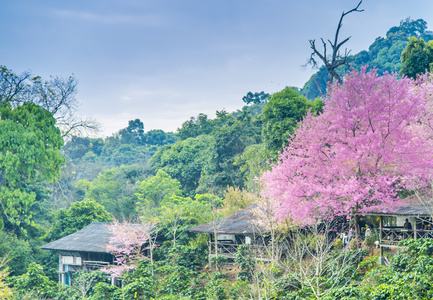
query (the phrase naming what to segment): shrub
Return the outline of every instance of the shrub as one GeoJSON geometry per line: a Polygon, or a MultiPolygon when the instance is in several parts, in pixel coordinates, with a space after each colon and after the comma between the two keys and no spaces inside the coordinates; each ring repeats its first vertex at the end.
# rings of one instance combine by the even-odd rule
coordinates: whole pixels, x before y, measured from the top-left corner
{"type": "Polygon", "coordinates": [[[358,264],[358,268],[361,272],[365,273],[379,266],[378,259],[378,257],[373,256],[368,258],[367,258],[362,261],[358,264]]]}
{"type": "Polygon", "coordinates": [[[248,281],[252,279],[252,276],[254,272],[255,266],[255,262],[253,250],[250,244],[243,244],[239,245],[237,253],[235,255],[235,262],[239,265],[240,271],[238,274],[238,279],[242,280],[246,280],[248,281]]]}
{"type": "Polygon", "coordinates": [[[337,238],[334,243],[333,246],[334,249],[341,249],[343,247],[343,243],[341,239],[337,238]]]}
{"type": "Polygon", "coordinates": [[[358,239],[356,238],[354,238],[350,241],[349,246],[349,250],[352,250],[353,251],[358,249],[358,239]]]}
{"type": "Polygon", "coordinates": [[[371,256],[373,253],[375,238],[372,236],[370,236],[363,241],[362,245],[362,249],[367,250],[371,256]]]}
{"type": "Polygon", "coordinates": [[[212,264],[214,264],[215,267],[218,272],[222,266],[228,261],[228,258],[226,256],[220,255],[216,255],[218,256],[212,256],[210,260],[212,264]]]}

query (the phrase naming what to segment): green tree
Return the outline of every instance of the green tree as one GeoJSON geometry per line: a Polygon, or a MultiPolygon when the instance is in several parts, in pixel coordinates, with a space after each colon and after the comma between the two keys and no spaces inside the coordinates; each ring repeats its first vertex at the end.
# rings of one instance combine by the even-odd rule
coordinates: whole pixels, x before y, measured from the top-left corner
{"type": "Polygon", "coordinates": [[[104,206],[105,209],[117,219],[129,219],[135,215],[135,189],[136,183],[144,177],[144,171],[143,167],[135,165],[128,165],[106,170],[99,174],[97,178],[91,182],[85,180],[77,182],[77,186],[81,186],[85,191],[85,197],[88,198],[93,199],[98,203],[104,206]]]}
{"type": "Polygon", "coordinates": [[[136,119],[134,120],[130,120],[129,123],[128,127],[119,131],[120,139],[121,139],[121,143],[126,144],[131,144],[144,145],[145,143],[144,130],[144,126],[140,119],[136,119]]]}
{"type": "MultiPolygon", "coordinates": [[[[283,146],[287,146],[289,136],[294,133],[294,129],[299,121],[305,116],[309,109],[313,107],[313,103],[288,86],[287,88],[270,96],[270,99],[264,108],[262,113],[263,125],[263,138],[267,148],[275,153],[278,151],[282,150],[283,146]]],[[[320,107],[319,102],[322,102],[318,99],[316,102],[317,107],[320,107]]]]}
{"type": "Polygon", "coordinates": [[[187,121],[182,124],[181,128],[178,129],[177,132],[178,137],[182,140],[193,137],[193,138],[204,134],[209,134],[212,132],[214,125],[214,120],[209,120],[207,115],[201,113],[196,118],[192,117],[187,121]]]}
{"type": "Polygon", "coordinates": [[[243,102],[245,102],[247,105],[252,103],[254,104],[258,104],[266,101],[269,96],[269,94],[262,91],[260,93],[256,92],[257,93],[248,92],[247,95],[242,98],[243,102]]]}
{"type": "Polygon", "coordinates": [[[170,132],[166,132],[160,129],[153,129],[155,130],[150,130],[144,134],[145,142],[146,146],[161,146],[169,144],[173,144],[176,140],[177,139],[175,134],[170,132]]]}
{"type": "Polygon", "coordinates": [[[399,74],[415,79],[417,75],[423,74],[427,71],[433,71],[433,40],[426,42],[421,38],[411,37],[408,42],[406,47],[403,51],[401,55],[402,66],[399,74]]]}
{"type": "Polygon", "coordinates": [[[33,184],[39,182],[55,182],[60,176],[60,166],[65,162],[60,153],[60,148],[63,144],[59,129],[55,127],[55,119],[48,111],[32,103],[26,103],[13,109],[9,103],[0,106],[0,199],[3,219],[10,229],[23,223],[31,224],[32,215],[28,212],[35,200],[36,194],[27,188],[33,184]]]}
{"type": "Polygon", "coordinates": [[[153,170],[161,169],[172,177],[180,182],[185,195],[192,197],[195,195],[203,170],[203,165],[206,159],[207,154],[209,150],[215,143],[215,139],[209,135],[200,135],[196,137],[177,141],[176,143],[159,148],[155,155],[149,160],[153,170]]]}
{"type": "Polygon", "coordinates": [[[171,176],[162,170],[158,170],[156,175],[137,183],[137,192],[136,194],[139,200],[137,204],[139,211],[151,207],[159,207],[162,202],[168,199],[173,196],[182,196],[181,184],[176,179],[172,179],[171,176]]]}
{"type": "Polygon", "coordinates": [[[262,174],[262,172],[270,169],[269,161],[271,157],[271,153],[266,147],[264,143],[254,144],[246,147],[242,154],[236,156],[234,164],[238,165],[244,177],[244,182],[245,188],[252,192],[258,193],[260,190],[260,184],[257,180],[262,174]]]}
{"type": "Polygon", "coordinates": [[[69,209],[62,209],[57,212],[55,222],[50,230],[44,238],[44,240],[48,242],[59,239],[65,236],[76,232],[80,230],[93,222],[107,222],[112,221],[112,217],[105,209],[102,205],[97,203],[94,199],[84,199],[84,200],[73,203],[69,209]]]}
{"type": "Polygon", "coordinates": [[[39,76],[35,76],[29,72],[25,72],[21,74],[16,74],[11,70],[4,66],[0,66],[0,104],[9,103],[15,107],[27,102],[31,102],[49,111],[55,118],[57,122],[56,125],[62,130],[62,136],[70,136],[71,134],[91,131],[96,133],[99,129],[99,124],[92,119],[77,117],[76,112],[78,104],[75,98],[77,82],[73,76],[69,76],[68,78],[52,77],[48,80],[44,80],[39,76]]]}
{"type": "MultiPolygon", "coordinates": [[[[421,19],[415,20],[408,18],[401,21],[399,26],[395,26],[389,29],[385,37],[379,37],[369,46],[368,51],[362,51],[350,57],[352,67],[359,69],[363,66],[367,65],[371,68],[377,68],[380,75],[386,72],[392,73],[400,71],[402,65],[401,60],[401,53],[407,45],[408,38],[412,37],[421,38],[427,42],[433,39],[433,32],[427,30],[427,22],[421,19]]],[[[320,97],[326,97],[328,76],[329,74],[326,67],[322,66],[317,73],[313,75],[301,90],[301,94],[311,100],[320,97]]],[[[341,77],[351,70],[346,66],[339,66],[336,70],[341,77]]]]}
{"type": "Polygon", "coordinates": [[[10,273],[14,276],[22,274],[26,272],[27,268],[30,263],[34,258],[31,247],[28,241],[21,240],[12,233],[1,231],[0,236],[1,243],[0,244],[0,257],[3,259],[7,259],[10,273]]]}
{"type": "Polygon", "coordinates": [[[51,299],[55,297],[58,287],[56,282],[50,280],[44,273],[43,267],[36,263],[32,262],[29,266],[26,273],[13,279],[16,292],[17,299],[47,299],[45,298],[51,299]]]}
{"type": "Polygon", "coordinates": [[[0,299],[11,299],[13,295],[12,290],[9,285],[6,281],[8,276],[9,276],[9,271],[7,266],[6,265],[7,261],[4,257],[0,262],[0,299]]]}
{"type": "Polygon", "coordinates": [[[227,186],[239,187],[240,188],[244,187],[244,175],[240,170],[240,166],[235,164],[235,158],[243,152],[247,146],[260,142],[260,137],[255,130],[257,128],[252,124],[253,120],[249,118],[242,119],[243,115],[236,119],[214,130],[213,135],[215,142],[206,154],[206,160],[203,166],[203,171],[199,182],[199,186],[196,191],[199,193],[212,193],[218,195],[222,195],[227,186]]]}

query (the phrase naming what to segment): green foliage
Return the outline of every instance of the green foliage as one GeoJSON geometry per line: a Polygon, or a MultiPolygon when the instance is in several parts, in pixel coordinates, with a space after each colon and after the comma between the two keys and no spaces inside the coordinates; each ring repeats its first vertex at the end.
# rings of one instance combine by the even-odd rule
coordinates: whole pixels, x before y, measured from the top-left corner
{"type": "Polygon", "coordinates": [[[265,144],[261,143],[247,146],[243,152],[235,157],[234,164],[239,166],[239,170],[243,175],[245,181],[244,185],[246,189],[252,192],[260,192],[260,183],[255,179],[260,177],[264,171],[270,170],[269,160],[273,154],[266,148],[265,144]]]}
{"type": "Polygon", "coordinates": [[[373,253],[374,248],[375,244],[374,244],[376,239],[375,238],[374,236],[371,236],[367,238],[362,242],[362,248],[368,251],[371,256],[373,253]]]}
{"type": "Polygon", "coordinates": [[[63,143],[59,129],[55,127],[55,120],[49,112],[32,103],[26,103],[13,109],[9,104],[0,105],[0,175],[2,179],[0,183],[0,196],[2,204],[2,215],[4,223],[11,229],[15,226],[20,226],[21,223],[31,224],[32,214],[28,211],[35,201],[36,193],[27,190],[27,185],[40,182],[53,182],[57,180],[60,174],[60,167],[64,160],[59,151],[63,143]]]}
{"type": "Polygon", "coordinates": [[[121,298],[127,300],[140,299],[147,299],[154,298],[155,294],[154,283],[152,279],[144,277],[142,277],[133,281],[126,285],[123,289],[123,298],[121,298]]]}
{"type": "Polygon", "coordinates": [[[174,179],[178,180],[182,184],[182,189],[187,196],[193,197],[198,186],[203,170],[203,165],[206,160],[207,154],[209,150],[215,142],[214,137],[207,135],[200,135],[196,137],[180,140],[173,144],[159,148],[150,161],[153,170],[161,169],[168,174],[174,179]]]}
{"type": "Polygon", "coordinates": [[[295,90],[287,87],[283,90],[270,96],[270,99],[265,106],[261,115],[263,122],[263,129],[262,133],[266,147],[275,153],[282,150],[283,146],[287,146],[289,136],[294,133],[294,129],[298,123],[312,106],[312,102],[302,96],[295,90]]]}
{"type": "Polygon", "coordinates": [[[193,118],[184,124],[178,131],[179,141],[171,147],[166,147],[158,152],[152,160],[153,168],[162,168],[181,182],[186,194],[191,197],[196,193],[213,193],[221,196],[226,188],[230,186],[241,188],[245,185],[244,171],[240,171],[240,165],[235,163],[236,157],[242,154],[246,147],[261,142],[261,121],[257,116],[261,109],[261,104],[255,104],[250,107],[245,107],[240,111],[230,114],[225,111],[217,111],[217,117],[211,120],[205,115],[200,115],[197,119],[193,118]]]}
{"type": "Polygon", "coordinates": [[[33,295],[33,299],[37,299],[40,297],[54,298],[58,289],[56,282],[51,281],[48,277],[44,275],[43,267],[33,262],[29,264],[26,274],[13,278],[13,284],[17,299],[23,299],[29,294],[33,295]]]}
{"type": "Polygon", "coordinates": [[[208,249],[207,244],[203,241],[196,244],[182,245],[178,245],[170,248],[168,252],[167,259],[168,260],[175,265],[178,265],[186,268],[191,271],[197,271],[205,265],[207,261],[208,249]]]}
{"type": "Polygon", "coordinates": [[[231,215],[241,210],[258,201],[258,197],[252,193],[247,190],[242,190],[232,187],[228,187],[226,192],[224,193],[223,202],[223,206],[222,210],[224,215],[231,215]]]}
{"type": "Polygon", "coordinates": [[[199,182],[198,193],[213,193],[220,196],[228,186],[244,188],[244,174],[240,170],[240,166],[235,163],[236,156],[242,154],[247,146],[261,142],[260,127],[257,123],[257,119],[253,118],[245,111],[234,120],[230,119],[225,125],[215,129],[212,134],[215,140],[215,142],[209,150],[207,158],[203,168],[203,172],[199,182]]]}
{"type": "Polygon", "coordinates": [[[182,266],[173,265],[167,264],[160,264],[155,270],[156,277],[157,283],[157,287],[161,295],[171,295],[184,294],[188,289],[190,277],[195,273],[182,266]]]}
{"type": "Polygon", "coordinates": [[[401,54],[402,66],[399,74],[415,79],[417,76],[429,71],[433,71],[433,41],[425,42],[422,38],[418,39],[415,37],[410,37],[406,47],[401,54]]]}
{"type": "Polygon", "coordinates": [[[138,210],[145,208],[149,206],[159,206],[163,201],[167,201],[170,197],[175,196],[182,196],[181,184],[176,179],[172,179],[171,176],[162,170],[158,170],[155,176],[148,178],[147,179],[137,183],[137,192],[136,194],[139,200],[138,205],[138,210]]]}
{"type": "Polygon", "coordinates": [[[349,245],[349,250],[352,250],[353,251],[358,249],[359,247],[358,239],[356,238],[354,238],[350,240],[349,245]]]}
{"type": "Polygon", "coordinates": [[[177,134],[180,140],[184,140],[188,138],[193,138],[197,137],[201,135],[207,135],[211,133],[214,127],[218,121],[216,120],[209,120],[207,115],[202,113],[197,116],[197,118],[193,117],[188,121],[184,122],[181,127],[177,130],[177,134]]]}
{"type": "MultiPolygon", "coordinates": [[[[379,37],[369,46],[368,51],[362,51],[350,57],[351,61],[351,66],[356,69],[360,69],[363,66],[367,65],[371,68],[377,68],[379,74],[388,73],[399,72],[402,67],[401,55],[407,44],[408,38],[415,37],[418,39],[422,39],[427,42],[433,39],[433,33],[427,30],[427,24],[423,19],[413,20],[408,18],[401,21],[399,25],[388,30],[385,37],[379,37]]],[[[317,97],[322,97],[326,96],[328,73],[326,67],[322,66],[317,73],[313,75],[301,90],[301,94],[311,100],[317,97]]],[[[346,66],[337,68],[337,73],[342,76],[351,70],[346,66]]],[[[421,67],[421,72],[425,71],[426,67],[421,67]]]]}
{"type": "Polygon", "coordinates": [[[366,273],[366,272],[378,267],[379,267],[378,257],[374,256],[372,256],[363,260],[358,264],[358,268],[361,272],[366,273]]]}
{"type": "Polygon", "coordinates": [[[208,299],[218,300],[227,299],[227,288],[230,282],[226,279],[225,278],[224,274],[217,272],[213,273],[209,281],[206,286],[207,293],[208,295],[208,299]]]}
{"type": "Polygon", "coordinates": [[[341,239],[337,238],[334,243],[333,246],[333,248],[338,250],[343,248],[343,243],[341,239]]]}
{"type": "Polygon", "coordinates": [[[83,158],[87,153],[91,152],[98,156],[102,153],[102,147],[104,146],[104,142],[102,138],[95,138],[83,137],[73,136],[64,146],[62,149],[72,160],[77,160],[83,158]]]}
{"type": "Polygon", "coordinates": [[[242,244],[238,246],[238,250],[235,254],[235,263],[239,264],[240,271],[238,274],[238,279],[242,280],[247,281],[251,280],[254,273],[255,267],[254,251],[253,250],[250,244],[242,244]]]}
{"type": "Polygon", "coordinates": [[[11,299],[13,294],[11,289],[9,285],[6,281],[8,276],[9,276],[9,271],[7,266],[6,265],[7,261],[4,257],[0,262],[0,299],[11,299]]]}
{"type": "Polygon", "coordinates": [[[400,246],[406,246],[406,252],[413,256],[416,255],[425,255],[429,256],[433,255],[433,239],[429,238],[426,238],[422,239],[416,239],[418,240],[408,239],[404,240],[399,243],[400,246]]]}
{"type": "Polygon", "coordinates": [[[214,265],[217,271],[219,271],[220,270],[222,266],[226,264],[228,260],[228,257],[223,255],[216,255],[218,256],[213,256],[210,258],[210,262],[214,265]]]}
{"type": "Polygon", "coordinates": [[[80,181],[76,184],[85,190],[85,197],[93,199],[98,203],[104,206],[107,211],[117,219],[130,219],[136,214],[135,209],[135,204],[136,200],[135,193],[135,186],[138,181],[143,178],[144,174],[143,168],[137,165],[128,165],[106,170],[102,173],[92,182],[84,181],[80,181]]]}
{"type": "Polygon", "coordinates": [[[242,98],[243,102],[245,102],[247,105],[252,103],[255,104],[259,104],[266,101],[268,99],[269,95],[268,93],[264,93],[262,90],[260,93],[256,92],[257,93],[248,92],[247,95],[242,98]]]}
{"type": "Polygon", "coordinates": [[[21,275],[26,272],[28,266],[33,259],[33,255],[31,247],[28,241],[21,240],[16,237],[13,233],[9,233],[2,231],[0,233],[0,258],[7,258],[9,269],[12,276],[21,275]]]}
{"type": "Polygon", "coordinates": [[[321,249],[326,249],[327,243],[326,237],[323,235],[314,235],[309,243],[309,248],[314,251],[324,251],[321,249]]]}
{"type": "Polygon", "coordinates": [[[93,222],[108,222],[112,220],[111,216],[101,204],[96,203],[96,201],[92,199],[85,199],[81,201],[73,203],[69,209],[63,209],[57,212],[55,222],[50,230],[44,238],[46,242],[52,241],[76,232],[85,227],[93,222]]]}
{"type": "Polygon", "coordinates": [[[120,295],[122,293],[120,288],[117,287],[112,285],[105,282],[100,282],[95,285],[94,290],[94,294],[91,299],[94,300],[120,300],[124,297],[121,298],[120,295]],[[118,297],[115,296],[117,295],[118,297]]]}

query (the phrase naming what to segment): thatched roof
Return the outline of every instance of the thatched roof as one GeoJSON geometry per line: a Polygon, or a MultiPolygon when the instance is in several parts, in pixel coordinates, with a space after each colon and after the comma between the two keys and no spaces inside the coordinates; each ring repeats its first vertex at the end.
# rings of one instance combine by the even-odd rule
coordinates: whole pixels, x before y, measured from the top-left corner
{"type": "Polygon", "coordinates": [[[400,207],[394,211],[387,211],[387,210],[372,212],[368,213],[368,215],[386,215],[409,216],[431,216],[433,213],[433,197],[425,194],[418,195],[414,194],[402,200],[404,205],[400,207]]]}
{"type": "Polygon", "coordinates": [[[258,216],[254,212],[258,206],[257,204],[252,204],[246,208],[226,218],[187,229],[189,231],[194,232],[205,233],[209,233],[213,234],[215,226],[217,229],[217,233],[222,234],[257,234],[264,233],[264,229],[263,226],[258,225],[256,221],[258,216]]]}
{"type": "Polygon", "coordinates": [[[93,223],[80,230],[79,231],[47,244],[42,246],[41,249],[51,250],[66,251],[89,252],[93,252],[106,253],[108,252],[104,249],[109,242],[111,236],[112,238],[112,233],[107,229],[110,223],[94,222],[93,223]]]}
{"type": "MultiPolygon", "coordinates": [[[[94,222],[79,231],[42,246],[41,249],[63,251],[86,252],[109,253],[105,250],[112,236],[113,236],[108,227],[114,223],[94,222]]],[[[142,224],[129,224],[128,227],[138,227],[143,226],[142,224]]],[[[155,228],[151,228],[152,231],[155,228]]]]}

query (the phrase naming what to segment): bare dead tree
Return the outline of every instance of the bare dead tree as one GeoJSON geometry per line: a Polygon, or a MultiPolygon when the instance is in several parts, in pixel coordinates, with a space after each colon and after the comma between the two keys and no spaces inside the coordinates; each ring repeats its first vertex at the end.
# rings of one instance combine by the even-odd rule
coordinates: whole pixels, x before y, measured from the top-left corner
{"type": "Polygon", "coordinates": [[[310,46],[313,51],[310,56],[309,63],[313,65],[313,67],[317,67],[318,63],[315,56],[319,57],[326,67],[330,75],[328,82],[328,84],[333,83],[334,79],[341,83],[341,78],[336,71],[337,68],[342,65],[347,65],[350,61],[349,56],[350,50],[345,49],[343,54],[340,53],[341,46],[345,44],[350,38],[349,37],[340,42],[338,41],[343,19],[345,16],[353,12],[363,12],[364,10],[359,8],[363,0],[361,0],[356,7],[346,12],[343,11],[338,24],[333,43],[328,39],[327,41],[331,47],[332,53],[331,55],[328,55],[327,50],[327,44],[322,37],[321,40],[323,47],[323,52],[320,52],[317,48],[314,40],[309,40],[310,46]]]}
{"type": "Polygon", "coordinates": [[[53,115],[56,120],[56,126],[62,131],[62,137],[66,138],[74,134],[95,133],[99,131],[100,127],[99,123],[90,118],[84,118],[77,116],[78,102],[75,97],[77,90],[77,81],[73,75],[67,78],[57,77],[51,77],[50,80],[44,81],[40,76],[34,76],[29,72],[25,72],[21,74],[16,74],[12,71],[4,66],[0,66],[0,104],[10,103],[13,108],[25,102],[32,102],[47,110],[53,115]]]}

